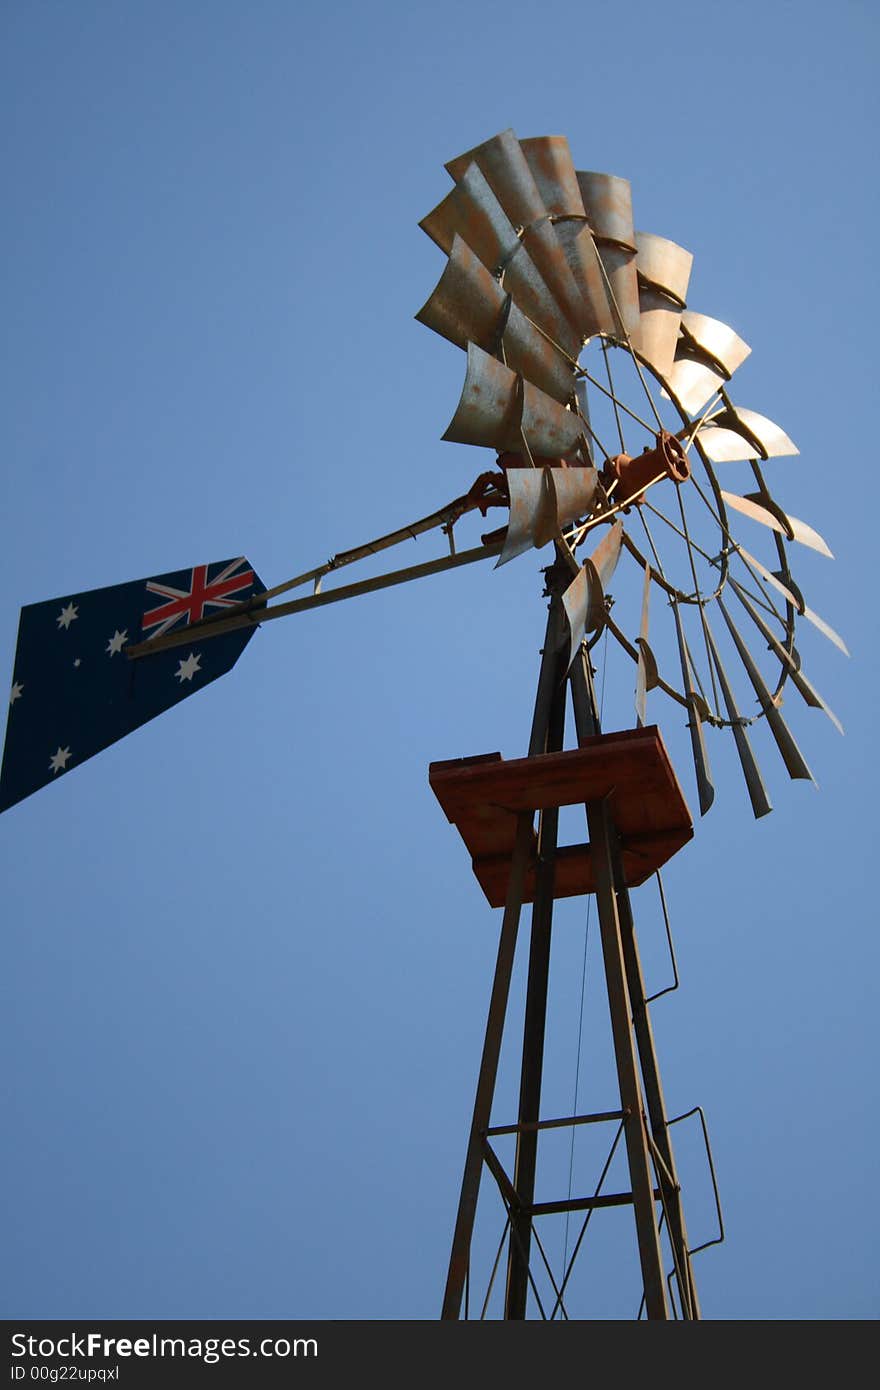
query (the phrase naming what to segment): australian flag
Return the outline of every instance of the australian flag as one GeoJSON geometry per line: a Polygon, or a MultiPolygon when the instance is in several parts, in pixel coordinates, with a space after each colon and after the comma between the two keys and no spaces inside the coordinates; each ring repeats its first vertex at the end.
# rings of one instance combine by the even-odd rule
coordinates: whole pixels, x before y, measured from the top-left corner
{"type": "Polygon", "coordinates": [[[236,558],[29,605],[21,611],[0,786],[1,812],[230,670],[254,633],[253,625],[215,637],[205,637],[205,629],[194,632],[192,643],[130,659],[125,648],[185,627],[265,592],[265,586],[245,558],[236,558]]]}

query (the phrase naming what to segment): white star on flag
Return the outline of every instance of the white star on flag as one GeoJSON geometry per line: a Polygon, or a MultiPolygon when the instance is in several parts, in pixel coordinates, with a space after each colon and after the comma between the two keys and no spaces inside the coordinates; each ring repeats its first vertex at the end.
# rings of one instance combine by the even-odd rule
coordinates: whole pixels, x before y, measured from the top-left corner
{"type": "Polygon", "coordinates": [[[114,632],[113,637],[109,639],[106,651],[111,656],[121,652],[123,647],[128,640],[128,634],[127,629],[121,632],[117,628],[114,632]]]}
{"type": "Polygon", "coordinates": [[[179,662],[178,670],[174,674],[181,684],[185,681],[191,681],[195,673],[200,671],[200,656],[191,652],[186,659],[179,662]]]}
{"type": "Polygon", "coordinates": [[[24,687],[23,683],[16,682],[12,685],[9,703],[11,705],[15,703],[15,701],[21,697],[24,687]]]}
{"type": "Polygon", "coordinates": [[[56,620],[59,628],[63,627],[66,631],[70,625],[78,616],[77,606],[71,602],[67,606],[63,608],[56,620]]]}
{"type": "Polygon", "coordinates": [[[59,746],[55,754],[51,757],[49,769],[55,774],[66,769],[66,764],[71,755],[71,751],[69,747],[63,749],[59,746]]]}

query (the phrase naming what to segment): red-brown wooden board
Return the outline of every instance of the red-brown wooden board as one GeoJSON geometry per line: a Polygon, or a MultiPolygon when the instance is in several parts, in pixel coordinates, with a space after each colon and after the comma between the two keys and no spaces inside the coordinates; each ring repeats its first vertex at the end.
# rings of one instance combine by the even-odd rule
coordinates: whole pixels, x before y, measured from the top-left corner
{"type": "MultiPolygon", "coordinates": [[[[584,741],[578,749],[506,761],[497,753],[430,764],[429,782],[449,820],[456,825],[471,855],[474,872],[491,906],[504,906],[518,813],[606,799],[620,840],[625,879],[631,888],[643,882],[693,837],[692,819],[658,728],[652,727],[599,735],[584,741]]],[[[561,847],[557,855],[555,897],[567,897],[595,891],[589,844],[561,847]]],[[[535,838],[526,875],[525,902],[532,902],[537,842],[535,838]]]]}

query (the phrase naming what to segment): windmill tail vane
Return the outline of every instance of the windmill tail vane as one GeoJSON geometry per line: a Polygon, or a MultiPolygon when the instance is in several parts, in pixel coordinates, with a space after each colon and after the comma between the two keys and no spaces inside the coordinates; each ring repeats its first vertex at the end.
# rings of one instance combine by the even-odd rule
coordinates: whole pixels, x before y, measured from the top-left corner
{"type": "Polygon", "coordinates": [[[21,610],[0,787],[0,810],[6,809],[231,670],[252,635],[252,629],[227,634],[206,653],[205,644],[191,639],[182,653],[163,652],[145,664],[128,661],[127,650],[152,632],[163,634],[179,625],[189,634],[208,612],[227,611],[262,593],[265,587],[246,559],[240,557],[27,605],[21,610]]]}
{"type": "Polygon", "coordinates": [[[21,610],[0,785],[0,811],[4,811],[231,670],[256,629],[263,623],[499,554],[515,524],[515,545],[503,559],[548,539],[577,514],[593,494],[590,485],[550,504],[550,469],[537,470],[529,480],[540,485],[526,496],[518,479],[502,470],[482,472],[468,491],[429,516],[336,556],[324,564],[268,590],[245,557],[221,561],[28,605],[21,610]],[[354,563],[438,527],[449,537],[448,556],[325,592],[321,580],[354,563]],[[455,552],[454,526],[465,513],[510,506],[512,523],[467,552],[455,552]],[[268,607],[268,600],[307,583],[314,587],[310,597],[268,607]]]}

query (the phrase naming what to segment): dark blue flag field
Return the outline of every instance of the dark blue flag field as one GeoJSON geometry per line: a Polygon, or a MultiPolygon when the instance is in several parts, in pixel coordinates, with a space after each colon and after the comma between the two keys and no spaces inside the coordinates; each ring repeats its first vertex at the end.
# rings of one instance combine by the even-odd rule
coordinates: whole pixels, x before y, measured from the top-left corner
{"type": "Polygon", "coordinates": [[[1,812],[230,670],[254,633],[250,626],[210,639],[195,631],[192,643],[130,660],[125,648],[185,627],[265,592],[265,587],[246,559],[241,557],[28,605],[21,611],[0,786],[1,812]]]}

